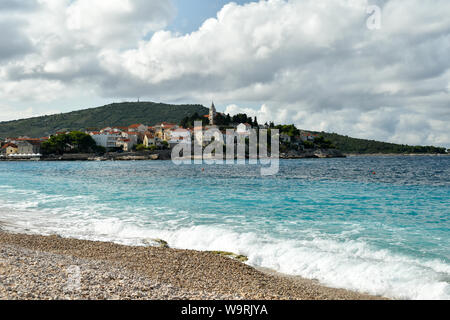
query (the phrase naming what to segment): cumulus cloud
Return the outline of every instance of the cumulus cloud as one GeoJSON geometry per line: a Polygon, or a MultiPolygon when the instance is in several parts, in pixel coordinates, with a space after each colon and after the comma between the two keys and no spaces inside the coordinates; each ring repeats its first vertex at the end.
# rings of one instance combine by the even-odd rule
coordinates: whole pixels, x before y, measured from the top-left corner
{"type": "Polygon", "coordinates": [[[299,128],[308,130],[334,132],[355,137],[395,142],[403,144],[419,144],[449,146],[448,115],[442,118],[432,117],[426,112],[416,112],[402,108],[390,108],[384,107],[362,112],[358,109],[325,110],[307,111],[298,110],[294,105],[286,108],[276,108],[263,105],[259,108],[249,108],[232,104],[225,107],[225,112],[231,114],[246,113],[250,116],[257,117],[259,123],[273,121],[277,123],[296,124],[299,128]]]}
{"type": "Polygon", "coordinates": [[[15,19],[5,18],[0,21],[0,61],[4,61],[15,58],[21,57],[33,51],[33,47],[31,42],[28,38],[23,31],[22,24],[27,23],[19,19],[15,19]]]}
{"type": "MultiPolygon", "coordinates": [[[[0,69],[0,82],[18,85],[24,81],[58,83],[69,88],[76,85],[78,93],[85,86],[105,97],[158,97],[158,100],[204,102],[214,99],[232,113],[243,112],[258,116],[258,120],[294,123],[306,129],[332,131],[360,137],[416,144],[436,144],[450,146],[450,135],[445,124],[450,122],[450,58],[450,21],[445,13],[450,12],[450,1],[436,0],[431,3],[418,0],[268,0],[239,5],[231,3],[223,7],[214,18],[209,19],[195,32],[186,35],[161,30],[173,16],[173,8],[169,1],[130,0],[126,1],[40,0],[40,7],[32,13],[23,14],[29,25],[25,33],[35,49],[24,58],[14,59],[11,55],[0,69]],[[367,28],[367,7],[376,4],[381,7],[381,28],[373,31],[367,28]],[[258,104],[261,108],[247,108],[258,104]]],[[[0,88],[0,97],[8,97],[8,93],[0,88]]]]}
{"type": "Polygon", "coordinates": [[[67,18],[67,27],[74,33],[76,37],[87,42],[88,44],[105,48],[122,48],[125,46],[135,46],[138,40],[145,36],[150,32],[155,31],[165,26],[168,20],[172,17],[174,9],[169,1],[127,0],[129,1],[119,0],[76,0],[71,3],[66,10],[67,18]]]}
{"type": "Polygon", "coordinates": [[[0,12],[6,12],[10,13],[16,11],[26,11],[35,9],[39,6],[37,0],[2,0],[0,3],[0,12]]]}
{"type": "Polygon", "coordinates": [[[1,109],[0,117],[0,121],[5,121],[13,119],[22,119],[31,117],[35,116],[35,114],[33,110],[33,108],[29,107],[24,109],[20,109],[5,105],[0,105],[0,111],[1,109]]]}
{"type": "MultiPolygon", "coordinates": [[[[0,45],[0,83],[0,99],[15,101],[22,99],[26,101],[33,100],[46,102],[82,92],[89,92],[98,87],[109,74],[101,67],[98,57],[101,51],[109,49],[120,50],[135,46],[144,36],[163,27],[172,19],[174,12],[173,6],[169,0],[146,1],[142,0],[113,1],[91,0],[30,0],[22,2],[9,0],[0,6],[0,13],[2,34],[0,40],[4,40],[0,45]]],[[[95,93],[98,97],[100,89],[95,93]]]]}

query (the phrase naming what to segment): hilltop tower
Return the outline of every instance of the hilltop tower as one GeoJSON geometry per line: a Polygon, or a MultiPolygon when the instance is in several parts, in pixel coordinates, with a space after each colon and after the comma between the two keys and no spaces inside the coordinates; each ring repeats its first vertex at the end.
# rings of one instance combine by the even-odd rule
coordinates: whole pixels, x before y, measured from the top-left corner
{"type": "Polygon", "coordinates": [[[217,114],[216,109],[214,103],[215,102],[213,102],[209,112],[209,119],[210,125],[214,125],[215,123],[215,118],[217,114]]]}

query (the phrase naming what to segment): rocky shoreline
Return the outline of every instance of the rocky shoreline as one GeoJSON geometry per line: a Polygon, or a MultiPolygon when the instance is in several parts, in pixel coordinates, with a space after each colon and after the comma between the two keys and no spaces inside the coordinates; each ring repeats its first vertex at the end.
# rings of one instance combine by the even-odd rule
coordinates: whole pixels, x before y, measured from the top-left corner
{"type": "MultiPolygon", "coordinates": [[[[172,155],[171,150],[158,150],[160,151],[146,152],[109,153],[103,155],[89,154],[74,154],[50,155],[39,158],[0,158],[0,161],[137,161],[160,160],[172,160],[172,155]]],[[[327,150],[325,149],[311,149],[313,150],[299,151],[292,150],[286,153],[280,153],[280,159],[292,159],[315,158],[343,158],[346,156],[339,151],[334,149],[327,150]]]]}
{"type": "MultiPolygon", "coordinates": [[[[172,160],[172,155],[171,150],[158,150],[160,151],[146,152],[109,153],[103,155],[89,154],[74,154],[52,155],[39,158],[14,158],[10,159],[6,158],[0,158],[0,161],[143,161],[166,160],[172,160]]],[[[284,153],[280,153],[280,159],[314,159],[335,158],[358,157],[396,156],[447,156],[450,154],[381,154],[364,154],[342,153],[341,151],[334,149],[313,149],[301,151],[291,150],[284,153]]]]}
{"type": "Polygon", "coordinates": [[[159,150],[161,151],[147,152],[138,152],[116,153],[107,153],[103,155],[89,154],[75,154],[53,155],[48,156],[41,158],[41,161],[133,161],[156,160],[171,160],[171,150],[159,150]]]}
{"type": "Polygon", "coordinates": [[[257,270],[239,261],[215,252],[206,252],[172,249],[165,246],[149,247],[133,247],[107,243],[62,238],[58,236],[46,236],[15,234],[0,231],[0,299],[26,299],[30,300],[43,299],[55,300],[78,299],[92,299],[97,300],[112,299],[189,300],[193,299],[208,300],[244,299],[283,300],[289,299],[300,300],[350,300],[383,299],[346,290],[329,288],[321,285],[315,281],[277,274],[271,271],[257,270]],[[79,273],[79,286],[70,286],[74,267],[79,273]]]}
{"type": "Polygon", "coordinates": [[[439,157],[444,156],[450,156],[450,153],[445,154],[437,153],[396,153],[398,154],[392,153],[376,153],[364,154],[350,153],[346,153],[345,156],[348,157],[379,157],[388,156],[386,157],[393,156],[401,156],[405,157],[422,156],[434,156],[439,157]]]}
{"type": "Polygon", "coordinates": [[[290,159],[321,158],[319,159],[328,158],[344,158],[346,157],[343,153],[338,150],[334,149],[313,149],[309,150],[301,151],[292,150],[286,153],[281,153],[280,156],[281,159],[290,159]]]}

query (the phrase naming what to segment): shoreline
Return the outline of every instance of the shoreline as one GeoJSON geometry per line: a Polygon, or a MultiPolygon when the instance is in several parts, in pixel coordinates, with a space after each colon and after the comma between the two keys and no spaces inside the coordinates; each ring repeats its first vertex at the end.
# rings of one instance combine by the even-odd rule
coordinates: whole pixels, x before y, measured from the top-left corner
{"type": "Polygon", "coordinates": [[[64,238],[57,236],[40,236],[5,232],[0,229],[0,300],[9,299],[23,299],[27,300],[44,299],[54,300],[83,299],[101,300],[105,299],[194,300],[241,300],[376,300],[385,298],[342,289],[326,287],[317,281],[279,273],[269,269],[251,267],[239,261],[210,252],[176,249],[161,247],[142,247],[126,246],[112,243],[64,238]],[[66,291],[67,271],[70,266],[78,266],[81,273],[81,289],[70,292],[66,291]]]}
{"type": "MultiPolygon", "coordinates": [[[[171,161],[172,159],[166,155],[162,156],[159,154],[154,154],[152,155],[132,155],[108,158],[92,156],[87,157],[81,156],[68,156],[56,158],[0,158],[0,162],[112,162],[117,161],[121,162],[132,161],[171,161]]],[[[313,155],[291,156],[280,156],[279,160],[291,160],[314,159],[331,159],[365,157],[427,157],[425,156],[434,157],[443,157],[450,156],[450,154],[435,154],[437,153],[429,154],[385,154],[381,153],[373,154],[353,154],[349,153],[342,156],[331,156],[313,155]]],[[[182,158],[178,160],[195,160],[195,158],[182,158]]],[[[207,158],[203,158],[203,160],[210,160],[207,158]]]]}
{"type": "Polygon", "coordinates": [[[417,154],[412,153],[408,154],[400,153],[397,154],[393,153],[385,153],[363,154],[349,153],[345,153],[346,158],[347,157],[373,157],[392,156],[401,156],[405,157],[420,156],[450,156],[450,154],[430,153],[415,153],[417,154]]]}

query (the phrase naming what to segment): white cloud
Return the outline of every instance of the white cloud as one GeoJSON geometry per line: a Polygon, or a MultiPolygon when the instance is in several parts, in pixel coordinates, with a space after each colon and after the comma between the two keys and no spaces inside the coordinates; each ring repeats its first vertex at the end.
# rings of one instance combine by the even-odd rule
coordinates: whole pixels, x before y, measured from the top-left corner
{"type": "Polygon", "coordinates": [[[362,111],[357,109],[298,111],[295,106],[287,106],[283,108],[275,108],[264,105],[257,109],[243,107],[233,104],[225,107],[225,112],[234,115],[240,113],[245,113],[253,117],[257,117],[259,123],[273,121],[277,124],[296,124],[299,128],[307,130],[333,132],[361,138],[392,142],[402,144],[415,144],[449,146],[450,132],[448,128],[448,118],[439,119],[430,117],[427,113],[410,111],[406,108],[381,108],[368,111],[362,111]]]}
{"type": "MultiPolygon", "coordinates": [[[[173,15],[174,9],[169,0],[146,1],[142,0],[116,0],[112,1],[92,0],[30,0],[22,5],[15,1],[10,0],[9,8],[0,7],[0,18],[9,19],[7,32],[2,35],[13,39],[6,39],[7,50],[0,51],[0,60],[5,60],[0,67],[0,99],[14,101],[22,99],[27,102],[31,99],[45,102],[58,99],[65,96],[70,99],[70,93],[75,94],[89,92],[93,88],[99,89],[99,85],[107,75],[100,65],[98,55],[102,50],[109,49],[120,50],[134,46],[145,35],[166,25],[173,15]],[[22,51],[31,51],[24,57],[22,51]],[[84,90],[80,90],[79,86],[85,86],[84,90]]],[[[100,95],[97,89],[94,97],[100,95]]]]}
{"type": "Polygon", "coordinates": [[[286,109],[279,109],[271,108],[264,104],[260,107],[259,111],[252,108],[243,108],[235,104],[230,104],[225,109],[225,113],[228,114],[235,115],[239,113],[245,113],[249,116],[253,117],[257,117],[259,123],[271,122],[272,121],[276,123],[293,123],[292,119],[290,116],[290,112],[286,109]]]}
{"type": "Polygon", "coordinates": [[[106,48],[122,48],[125,46],[135,46],[138,40],[139,40],[150,32],[158,30],[166,25],[169,19],[173,17],[174,9],[170,1],[126,0],[75,0],[70,4],[66,10],[67,20],[66,26],[70,30],[81,40],[86,42],[91,45],[106,48]]]}
{"type": "Polygon", "coordinates": [[[6,121],[14,119],[20,119],[27,118],[35,116],[35,114],[32,107],[29,107],[25,109],[21,109],[9,106],[4,105],[0,105],[0,110],[2,111],[0,114],[0,121],[6,121]]]}

